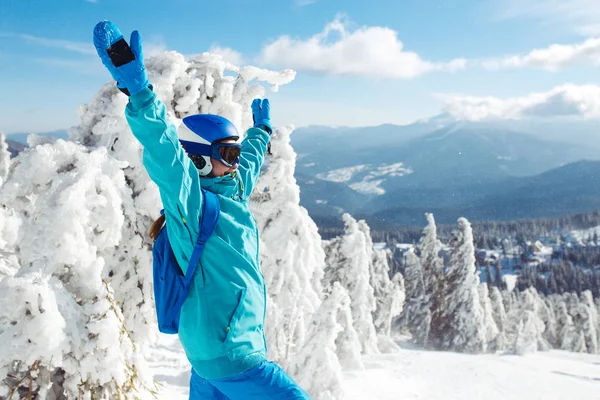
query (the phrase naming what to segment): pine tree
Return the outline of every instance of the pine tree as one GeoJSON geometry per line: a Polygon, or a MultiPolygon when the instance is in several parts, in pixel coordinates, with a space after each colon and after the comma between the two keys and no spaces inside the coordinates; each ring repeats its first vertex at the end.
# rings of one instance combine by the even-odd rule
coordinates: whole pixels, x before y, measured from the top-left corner
{"type": "Polygon", "coordinates": [[[535,314],[529,310],[524,310],[517,323],[514,346],[513,350],[515,354],[522,355],[535,352],[537,349],[537,336],[540,334],[538,325],[535,314]]]}
{"type": "Polygon", "coordinates": [[[562,297],[557,297],[557,313],[556,317],[558,333],[558,338],[560,349],[577,352],[581,352],[585,344],[585,339],[577,331],[572,318],[568,311],[566,303],[562,297]]]}
{"type": "Polygon", "coordinates": [[[523,354],[540,350],[544,351],[550,348],[544,337],[544,333],[546,326],[542,317],[546,312],[546,306],[534,287],[528,289],[518,294],[517,306],[512,309],[509,315],[509,326],[507,338],[510,345],[509,349],[518,354],[523,354]]]}
{"type": "Polygon", "coordinates": [[[493,351],[505,350],[507,342],[505,331],[507,323],[507,316],[502,299],[502,295],[497,286],[492,286],[489,292],[490,301],[492,310],[492,316],[498,329],[498,334],[496,337],[495,341],[490,344],[489,349],[493,351]]]}
{"type": "Polygon", "coordinates": [[[405,299],[403,276],[399,273],[394,276],[394,280],[389,278],[389,272],[388,255],[386,250],[373,250],[373,258],[371,275],[371,284],[374,289],[374,294],[376,301],[376,309],[373,313],[374,324],[378,337],[378,347],[380,351],[387,352],[397,350],[397,347],[391,339],[391,329],[393,320],[402,312],[405,299]]]}
{"type": "Polygon", "coordinates": [[[270,357],[285,367],[293,355],[296,348],[302,346],[307,339],[305,334],[313,314],[320,304],[322,292],[321,281],[325,264],[325,257],[317,227],[304,208],[300,206],[299,188],[294,177],[296,155],[290,144],[291,129],[285,127],[274,130],[271,140],[274,151],[268,160],[268,168],[260,176],[251,199],[251,207],[261,234],[261,265],[269,297],[267,319],[265,325],[270,357]]]}
{"type": "MultiPolygon", "coordinates": [[[[122,240],[132,240],[136,233],[126,228],[132,214],[128,201],[131,197],[123,171],[125,164],[107,155],[106,149],[89,150],[73,143],[60,140],[55,143],[35,147],[23,154],[3,187],[0,202],[10,205],[14,218],[18,218],[17,234],[18,242],[6,243],[2,250],[12,253],[19,271],[0,280],[0,342],[12,344],[0,356],[0,389],[7,393],[22,392],[33,398],[34,394],[44,399],[50,390],[72,399],[83,393],[90,393],[96,397],[121,396],[129,399],[134,392],[145,393],[152,392],[138,345],[149,335],[146,320],[153,318],[153,310],[140,306],[136,307],[138,325],[132,323],[133,317],[125,307],[130,300],[149,299],[149,282],[137,276],[138,287],[130,293],[125,304],[118,302],[114,287],[105,275],[122,240]],[[28,388],[23,392],[19,384],[28,388]]],[[[120,267],[135,273],[135,266],[122,263],[120,267]]],[[[147,249],[134,254],[142,259],[147,249]]],[[[120,284],[126,286],[128,282],[121,280],[120,284]]]]}
{"type": "Polygon", "coordinates": [[[578,328],[583,334],[587,351],[592,354],[598,353],[598,333],[597,329],[598,323],[598,314],[594,304],[591,292],[589,290],[583,292],[580,297],[580,300],[578,308],[578,328]]]}
{"type": "Polygon", "coordinates": [[[486,347],[483,311],[479,299],[478,288],[479,280],[475,265],[475,260],[472,230],[469,222],[464,218],[459,218],[458,223],[458,229],[454,232],[449,244],[450,250],[450,260],[446,280],[445,309],[441,312],[442,328],[438,333],[442,336],[433,338],[438,348],[470,353],[479,353],[485,351],[486,347]]]}
{"type": "Polygon", "coordinates": [[[496,262],[494,266],[495,270],[495,277],[496,279],[494,284],[501,290],[506,290],[506,284],[503,279],[502,274],[502,263],[500,257],[496,262]]]}
{"type": "Polygon", "coordinates": [[[423,272],[420,260],[411,248],[406,254],[405,280],[406,294],[406,300],[402,315],[403,326],[407,327],[411,334],[414,342],[423,346],[428,345],[431,326],[431,313],[429,307],[429,299],[425,292],[425,285],[423,277],[423,272]]]}
{"type": "Polygon", "coordinates": [[[323,301],[312,317],[307,334],[308,338],[293,358],[290,364],[290,373],[301,387],[305,388],[315,400],[337,400],[343,397],[343,380],[341,364],[336,353],[337,348],[336,339],[343,331],[343,327],[338,322],[338,316],[341,310],[347,309],[349,300],[347,291],[336,281],[332,286],[330,293],[323,301]]]}
{"type": "Polygon", "coordinates": [[[494,283],[495,280],[493,275],[492,274],[490,264],[489,266],[489,263],[485,265],[486,273],[486,284],[491,287],[494,283]]]}
{"type": "Polygon", "coordinates": [[[496,345],[496,341],[499,334],[499,329],[495,321],[493,316],[494,312],[491,300],[488,294],[489,292],[487,283],[481,283],[478,287],[479,298],[480,302],[483,312],[485,331],[485,339],[489,349],[495,350],[496,345]]]}
{"type": "Polygon", "coordinates": [[[355,330],[352,315],[350,298],[346,289],[342,288],[339,282],[335,282],[333,288],[328,291],[339,291],[333,295],[338,299],[337,320],[342,329],[339,333],[335,341],[336,347],[336,354],[338,355],[339,361],[343,369],[356,370],[360,370],[364,369],[361,354],[361,345],[358,334],[355,330]]]}
{"type": "Polygon", "coordinates": [[[360,228],[358,223],[348,214],[343,214],[345,226],[344,235],[323,243],[326,256],[326,267],[324,273],[324,286],[338,282],[348,290],[351,300],[352,315],[355,328],[359,336],[362,352],[366,354],[379,352],[377,344],[377,337],[373,321],[372,313],[376,308],[373,288],[370,284],[370,268],[372,248],[369,248],[369,239],[360,228]]]}
{"type": "Polygon", "coordinates": [[[0,188],[8,176],[11,159],[11,155],[8,149],[8,145],[6,141],[5,135],[0,131],[0,188]]]}
{"type": "Polygon", "coordinates": [[[427,330],[430,330],[434,336],[440,336],[442,327],[441,325],[442,321],[441,317],[442,311],[446,307],[445,302],[446,284],[443,269],[443,261],[439,254],[442,246],[441,242],[437,239],[437,230],[433,214],[427,212],[425,215],[428,223],[424,230],[417,249],[420,259],[420,263],[422,267],[424,297],[420,301],[427,301],[430,313],[420,312],[424,319],[429,321],[427,330]]]}

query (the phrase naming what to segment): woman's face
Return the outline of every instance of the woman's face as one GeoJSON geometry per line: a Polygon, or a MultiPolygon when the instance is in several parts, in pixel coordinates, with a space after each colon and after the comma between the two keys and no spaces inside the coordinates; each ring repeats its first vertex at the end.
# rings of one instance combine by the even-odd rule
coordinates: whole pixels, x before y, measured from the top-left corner
{"type": "MultiPolygon", "coordinates": [[[[232,167],[227,167],[226,165],[219,161],[211,157],[212,168],[213,166],[212,172],[215,177],[219,177],[224,176],[234,171],[238,168],[239,164],[236,164],[232,167]]],[[[235,143],[236,141],[232,139],[223,141],[225,143],[235,143]]]]}

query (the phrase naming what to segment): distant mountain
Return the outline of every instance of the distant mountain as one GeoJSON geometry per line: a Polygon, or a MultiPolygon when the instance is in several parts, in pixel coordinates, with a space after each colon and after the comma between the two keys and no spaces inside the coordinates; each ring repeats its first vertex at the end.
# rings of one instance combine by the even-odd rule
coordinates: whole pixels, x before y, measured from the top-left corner
{"type": "Polygon", "coordinates": [[[587,145],[600,142],[600,119],[585,119],[578,117],[564,116],[549,118],[535,118],[469,121],[459,121],[450,114],[444,113],[433,117],[416,122],[415,125],[437,126],[437,128],[449,128],[460,126],[465,129],[478,130],[502,130],[526,133],[535,136],[539,139],[552,141],[565,142],[571,144],[587,145]]]}
{"type": "Polygon", "coordinates": [[[439,203],[421,204],[416,203],[406,204],[399,202],[386,209],[371,213],[357,213],[357,217],[366,219],[375,227],[388,227],[400,224],[414,226],[422,225],[424,212],[432,212],[440,224],[454,223],[458,217],[463,216],[473,221],[482,221],[491,220],[502,221],[536,218],[549,218],[592,211],[600,209],[600,161],[580,161],[531,177],[510,178],[501,182],[478,186],[460,188],[455,192],[460,192],[461,200],[449,202],[442,197],[439,203]]]}
{"type": "MultiPolygon", "coordinates": [[[[68,139],[68,132],[64,130],[55,130],[57,131],[44,132],[40,133],[36,133],[36,135],[41,136],[46,136],[58,138],[63,139],[68,139]]],[[[10,134],[7,134],[6,137],[11,140],[22,144],[27,145],[27,137],[31,133],[14,133],[10,134]]]]}
{"type": "Polygon", "coordinates": [[[299,155],[296,174],[301,190],[301,202],[314,217],[332,217],[344,212],[366,215],[374,215],[396,207],[411,209],[447,209],[473,203],[513,188],[511,178],[533,176],[583,159],[600,160],[600,148],[545,140],[535,135],[490,128],[475,128],[469,124],[452,124],[448,127],[436,128],[445,122],[440,118],[434,124],[430,122],[401,127],[390,125],[368,128],[332,128],[318,127],[313,131],[299,130],[292,135],[292,144],[299,155]],[[426,127],[434,130],[425,134],[426,127]]]}

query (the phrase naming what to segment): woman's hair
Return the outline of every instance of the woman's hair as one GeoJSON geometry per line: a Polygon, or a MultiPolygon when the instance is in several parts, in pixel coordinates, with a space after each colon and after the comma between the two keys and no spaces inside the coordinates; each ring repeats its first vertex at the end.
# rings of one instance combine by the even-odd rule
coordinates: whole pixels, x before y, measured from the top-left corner
{"type": "Polygon", "coordinates": [[[150,238],[154,241],[156,241],[161,230],[165,223],[165,216],[163,213],[152,225],[150,228],[149,233],[150,238]]]}

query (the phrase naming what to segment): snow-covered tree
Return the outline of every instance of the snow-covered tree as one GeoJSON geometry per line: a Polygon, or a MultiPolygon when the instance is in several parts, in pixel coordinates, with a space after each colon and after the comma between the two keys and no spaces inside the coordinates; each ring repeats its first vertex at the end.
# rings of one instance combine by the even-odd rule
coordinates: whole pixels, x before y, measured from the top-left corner
{"type": "Polygon", "coordinates": [[[431,314],[429,306],[429,298],[425,291],[425,285],[423,277],[423,272],[420,260],[412,248],[406,254],[406,261],[404,274],[405,278],[405,285],[406,299],[402,314],[402,324],[408,329],[412,336],[414,342],[423,346],[428,345],[431,325],[431,314]]]}
{"type": "Polygon", "coordinates": [[[556,343],[556,331],[555,314],[551,302],[549,302],[547,297],[544,296],[535,290],[532,290],[533,295],[536,300],[537,310],[537,315],[544,327],[543,329],[542,336],[538,350],[547,350],[554,347],[556,343]]]}
{"type": "Polygon", "coordinates": [[[336,352],[342,368],[348,370],[359,370],[364,369],[361,354],[361,345],[358,334],[355,329],[352,316],[351,301],[346,289],[342,288],[339,282],[334,282],[334,286],[326,291],[339,291],[335,295],[338,300],[337,322],[342,329],[339,333],[336,339],[336,352]]]}
{"type": "Polygon", "coordinates": [[[545,325],[541,317],[545,304],[534,288],[530,288],[518,294],[518,303],[508,314],[508,320],[505,333],[506,333],[508,345],[508,350],[517,354],[524,354],[541,350],[548,350],[549,346],[544,337],[545,325]]]}
{"type": "Polygon", "coordinates": [[[11,159],[10,161],[11,155],[8,149],[8,145],[6,141],[5,135],[0,131],[0,188],[8,175],[11,159]]]}
{"type": "Polygon", "coordinates": [[[513,352],[519,355],[523,355],[537,351],[537,344],[536,337],[540,334],[538,325],[535,314],[531,311],[525,309],[517,323],[513,352]]]}
{"type": "MultiPolygon", "coordinates": [[[[0,349],[0,396],[5,396],[19,386],[32,398],[34,392],[43,399],[48,391],[71,398],[134,398],[153,390],[146,375],[141,350],[157,333],[152,295],[151,241],[146,233],[161,207],[158,190],[149,178],[141,163],[141,147],[131,133],[124,116],[127,99],[111,82],[102,87],[89,104],[79,109],[81,124],[69,131],[72,142],[58,141],[49,143],[33,138],[28,150],[11,163],[11,172],[1,191],[0,202],[3,206],[0,229],[16,232],[16,241],[10,236],[0,238],[2,263],[9,259],[19,269],[0,279],[0,342],[14,344],[0,349]]],[[[167,107],[169,117],[177,126],[183,116],[196,113],[215,113],[229,118],[242,132],[253,123],[249,105],[254,98],[263,96],[265,89],[260,82],[276,87],[294,79],[294,71],[273,72],[251,67],[238,68],[213,55],[205,54],[187,59],[175,52],[168,52],[147,60],[146,65],[154,90],[167,107]]]]}
{"type": "Polygon", "coordinates": [[[481,283],[478,288],[479,297],[483,312],[485,331],[485,337],[488,348],[495,350],[496,341],[499,334],[499,330],[493,315],[494,311],[491,300],[489,296],[487,283],[481,283]]]}
{"type": "Polygon", "coordinates": [[[376,309],[376,305],[373,288],[370,283],[370,268],[372,249],[372,241],[364,232],[354,218],[348,214],[344,214],[345,231],[342,236],[323,242],[326,258],[326,266],[323,280],[325,286],[338,282],[349,291],[354,326],[359,336],[362,353],[378,353],[378,343],[372,313],[376,309]]]}
{"type": "Polygon", "coordinates": [[[290,144],[291,128],[281,128],[274,131],[271,139],[272,153],[268,160],[268,167],[260,177],[251,200],[251,206],[261,233],[261,265],[269,295],[268,317],[265,325],[270,357],[286,367],[297,348],[304,345],[307,325],[320,303],[320,297],[323,291],[321,284],[325,262],[325,257],[316,225],[309,216],[305,208],[300,206],[300,194],[294,176],[296,154],[290,144]]]}
{"type": "Polygon", "coordinates": [[[384,249],[378,250],[374,247],[369,226],[363,219],[358,222],[358,229],[365,235],[367,252],[371,252],[371,258],[369,265],[370,284],[373,289],[376,303],[376,307],[372,314],[376,331],[378,335],[379,347],[380,351],[393,351],[398,349],[394,342],[390,339],[392,320],[401,313],[405,297],[402,276],[398,273],[394,278],[396,279],[390,279],[390,268],[388,262],[388,258],[389,250],[384,249]]]}
{"type": "MultiPolygon", "coordinates": [[[[132,332],[133,326],[127,326],[123,308],[117,301],[112,285],[105,275],[107,264],[126,231],[124,213],[131,212],[131,190],[127,187],[123,169],[127,164],[107,156],[106,149],[89,150],[79,145],[60,140],[56,143],[37,146],[20,156],[0,195],[0,203],[9,205],[20,220],[15,241],[1,249],[14,254],[20,268],[15,274],[0,280],[0,342],[12,344],[0,350],[0,372],[3,395],[19,392],[45,399],[49,389],[73,398],[83,395],[96,397],[129,396],[137,390],[141,393],[151,391],[132,332]]],[[[134,273],[133,266],[120,265],[134,273]]],[[[137,309],[143,315],[144,309],[137,309]]]]}
{"type": "Polygon", "coordinates": [[[583,334],[585,340],[586,348],[588,353],[594,354],[599,352],[598,345],[598,333],[597,329],[598,323],[598,313],[595,307],[591,291],[588,290],[581,293],[578,311],[579,318],[578,327],[583,334]]]}
{"type": "Polygon", "coordinates": [[[479,279],[475,264],[474,246],[471,226],[468,220],[464,218],[458,218],[458,229],[454,231],[449,243],[450,251],[450,259],[446,277],[445,307],[442,311],[440,316],[443,328],[438,333],[442,336],[432,338],[437,347],[461,352],[476,353],[483,352],[486,348],[484,318],[478,292],[479,279]]]}
{"type": "Polygon", "coordinates": [[[567,305],[562,297],[558,297],[556,309],[556,319],[559,338],[560,349],[576,352],[585,352],[585,338],[578,332],[568,311],[567,305]]]}
{"type": "Polygon", "coordinates": [[[439,255],[442,245],[437,236],[437,230],[434,217],[432,213],[426,213],[427,225],[423,230],[423,234],[417,247],[417,252],[419,255],[423,273],[424,291],[428,298],[429,306],[431,317],[431,330],[434,336],[439,336],[439,332],[441,320],[440,315],[445,306],[445,282],[443,268],[443,260],[439,255]]]}
{"type": "Polygon", "coordinates": [[[489,294],[492,311],[492,316],[498,329],[498,334],[494,342],[489,345],[489,350],[495,351],[504,350],[507,342],[505,332],[507,321],[507,316],[505,311],[501,293],[497,286],[492,286],[489,290],[489,294]]]}
{"type": "MultiPolygon", "coordinates": [[[[376,302],[376,308],[373,314],[374,325],[378,336],[378,347],[380,351],[388,352],[396,350],[397,347],[391,338],[391,332],[392,322],[402,311],[405,298],[403,278],[401,274],[397,274],[390,280],[388,258],[389,250],[377,250],[373,247],[370,276],[376,302]]],[[[363,221],[359,221],[367,228],[366,233],[370,238],[370,232],[367,225],[363,221]]]]}
{"type": "Polygon", "coordinates": [[[294,376],[298,384],[307,390],[314,400],[334,400],[341,399],[343,395],[343,384],[342,369],[336,351],[337,347],[336,340],[342,332],[343,328],[338,322],[340,311],[348,308],[350,300],[347,292],[338,282],[334,282],[329,293],[312,317],[307,334],[311,339],[306,341],[291,361],[290,374],[294,376]]]}
{"type": "Polygon", "coordinates": [[[554,295],[551,297],[556,311],[556,329],[558,338],[557,343],[560,349],[578,352],[598,353],[598,312],[590,291],[584,291],[579,298],[575,293],[565,293],[561,295],[554,295]]]}

